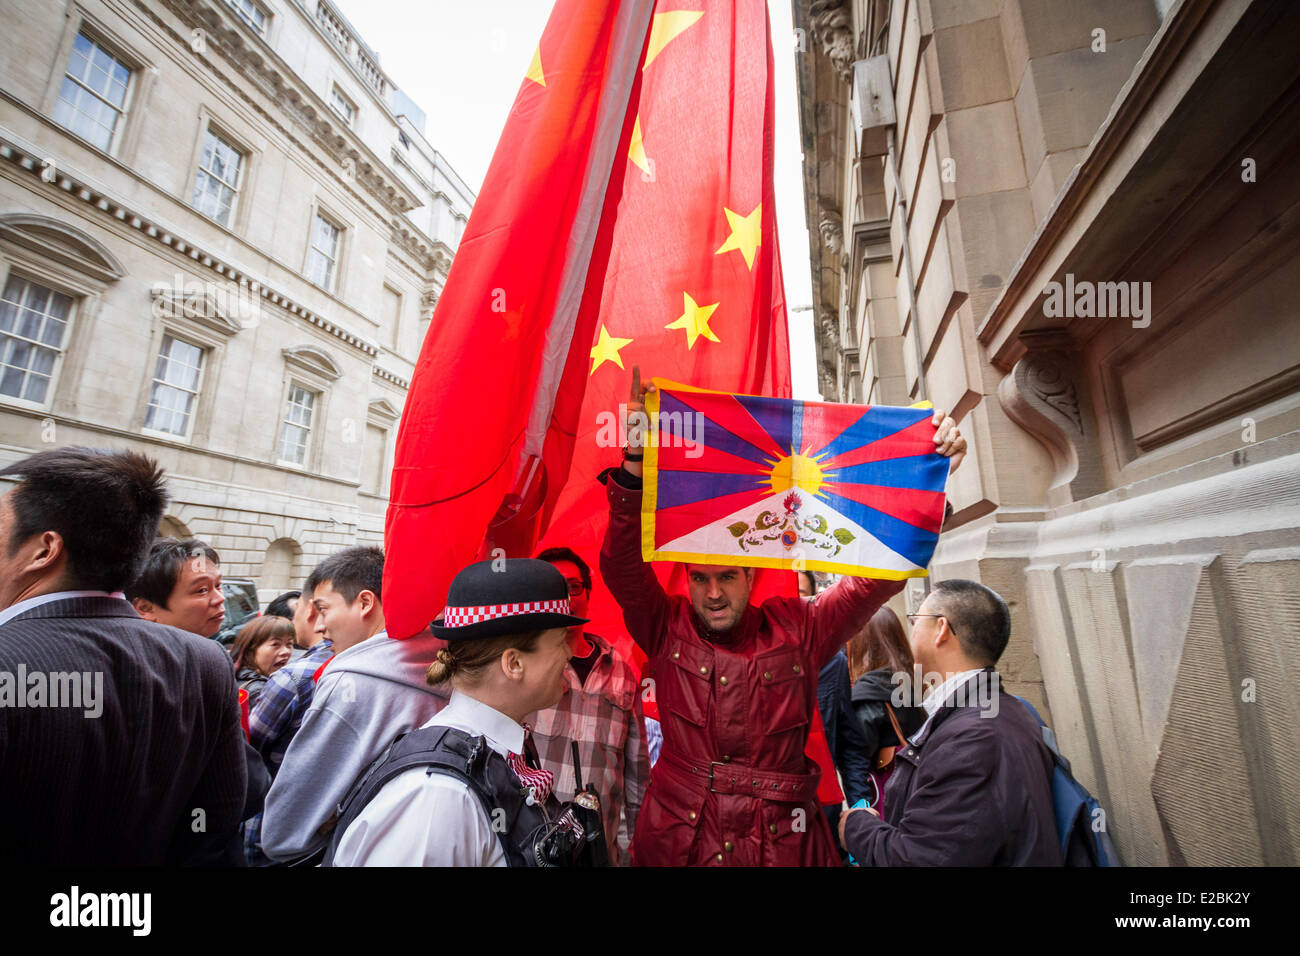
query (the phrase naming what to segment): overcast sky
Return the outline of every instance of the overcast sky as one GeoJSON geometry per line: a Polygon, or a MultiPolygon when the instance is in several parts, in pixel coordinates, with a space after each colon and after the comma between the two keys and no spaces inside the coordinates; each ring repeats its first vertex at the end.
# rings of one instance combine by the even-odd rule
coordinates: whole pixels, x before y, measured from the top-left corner
{"type": "MultiPolygon", "coordinates": [[[[506,119],[553,5],[551,0],[427,0],[333,0],[368,45],[379,53],[384,72],[427,113],[426,136],[473,189],[480,188],[506,119]]],[[[776,68],[777,144],[775,178],[778,223],[788,307],[811,305],[808,241],[804,220],[790,0],[769,0],[776,68]]],[[[791,312],[790,332],[795,398],[818,400],[811,312],[791,312]]]]}

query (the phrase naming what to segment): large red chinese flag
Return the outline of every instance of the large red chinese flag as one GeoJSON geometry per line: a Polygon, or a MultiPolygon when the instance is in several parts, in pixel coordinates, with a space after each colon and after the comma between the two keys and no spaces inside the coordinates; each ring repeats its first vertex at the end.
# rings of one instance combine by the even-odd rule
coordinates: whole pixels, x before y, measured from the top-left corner
{"type": "MultiPolygon", "coordinates": [[[[385,610],[390,634],[409,637],[438,615],[453,573],[494,546],[521,557],[549,544],[571,546],[595,569],[608,506],[595,474],[618,461],[620,406],[628,394],[631,368],[718,391],[791,397],[790,361],[773,192],[774,82],[766,3],[755,0],[558,0],[504,131],[423,346],[399,433],[386,532],[385,610]]],[[[630,658],[643,660],[624,632],[620,612],[598,581],[591,599],[592,629],[612,639],[630,658]]],[[[840,797],[817,719],[810,749],[823,767],[822,800],[831,803],[840,797]]],[[[795,590],[792,573],[761,571],[754,599],[795,590]]],[[[667,567],[659,575],[676,590],[667,567]]]]}
{"type": "MultiPolygon", "coordinates": [[[[608,511],[596,471],[619,460],[616,415],[629,390],[631,368],[719,390],[789,397],[789,353],[774,211],[772,175],[774,92],[767,12],[764,0],[558,0],[517,98],[457,254],[419,360],[399,431],[386,531],[385,612],[391,634],[409,637],[438,615],[453,573],[484,552],[484,535],[514,556],[528,554],[542,529],[547,543],[567,543],[594,566],[608,511]]],[[[618,641],[622,621],[602,588],[596,587],[592,611],[602,631],[618,641]]]]}
{"type": "MultiPolygon", "coordinates": [[[[711,389],[784,397],[791,395],[789,347],[777,238],[773,184],[774,86],[766,7],[762,0],[659,0],[645,57],[632,141],[621,172],[622,192],[596,321],[589,336],[571,349],[545,450],[546,474],[565,477],[562,485],[551,484],[542,517],[545,530],[540,546],[568,545],[595,568],[609,508],[595,474],[619,461],[618,408],[627,398],[634,364],[647,380],[652,374],[711,389]]],[[[591,599],[592,629],[608,636],[631,657],[639,657],[623,633],[621,613],[603,587],[596,586],[591,599]]],[[[793,575],[770,572],[755,599],[777,590],[794,593],[793,575]]],[[[677,590],[669,564],[657,568],[667,587],[677,590]]]]}
{"type": "Polygon", "coordinates": [[[416,367],[398,434],[385,533],[384,609],[389,633],[401,639],[416,634],[440,613],[451,577],[477,555],[488,523],[517,483],[532,419],[548,421],[558,379],[578,327],[578,315],[593,283],[598,291],[605,270],[596,237],[613,218],[622,181],[621,168],[632,133],[631,107],[639,79],[638,66],[652,19],[654,0],[558,0],[516,99],[451,268],[416,367]]]}

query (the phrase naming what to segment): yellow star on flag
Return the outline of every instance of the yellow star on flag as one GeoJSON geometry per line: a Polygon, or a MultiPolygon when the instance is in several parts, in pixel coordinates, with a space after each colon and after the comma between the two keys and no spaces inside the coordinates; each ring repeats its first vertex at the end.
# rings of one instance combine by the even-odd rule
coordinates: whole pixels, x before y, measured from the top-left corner
{"type": "Polygon", "coordinates": [[[704,11],[672,11],[654,14],[651,32],[643,66],[643,72],[663,49],[675,38],[695,23],[704,15],[704,11]]]}
{"type": "Polygon", "coordinates": [[[752,270],[753,263],[757,247],[761,244],[761,203],[747,216],[743,216],[725,207],[724,212],[732,231],[722,246],[716,251],[714,255],[739,250],[744,258],[748,269],[752,270]]]}
{"type": "Polygon", "coordinates": [[[540,57],[540,45],[536,48],[527,73],[525,79],[533,81],[544,87],[546,84],[540,57]]]}
{"type": "Polygon", "coordinates": [[[605,324],[602,322],[598,343],[590,350],[590,355],[593,360],[590,376],[602,364],[607,361],[612,361],[621,369],[625,368],[618,350],[632,342],[632,338],[620,338],[610,335],[605,324]]]}
{"type": "Polygon", "coordinates": [[[634,121],[634,128],[630,144],[629,153],[630,160],[648,175],[653,175],[652,169],[643,144],[643,138],[638,114],[634,121]]]}
{"type": "Polygon", "coordinates": [[[715,343],[721,342],[708,325],[709,319],[720,303],[715,303],[703,306],[698,305],[689,294],[684,292],[684,313],[664,328],[669,329],[684,329],[687,335],[688,349],[692,349],[698,338],[702,336],[715,343]]]}

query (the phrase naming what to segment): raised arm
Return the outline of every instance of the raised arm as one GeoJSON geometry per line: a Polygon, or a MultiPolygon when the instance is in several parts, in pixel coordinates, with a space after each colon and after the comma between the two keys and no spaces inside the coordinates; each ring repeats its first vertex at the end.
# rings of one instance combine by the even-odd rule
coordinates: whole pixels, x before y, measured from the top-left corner
{"type": "Polygon", "coordinates": [[[904,588],[904,582],[844,576],[834,585],[820,595],[807,607],[812,619],[811,637],[812,643],[811,652],[819,669],[825,666],[831,657],[860,631],[883,604],[904,588]]]}
{"type": "Polygon", "coordinates": [[[642,560],[640,533],[641,490],[626,487],[619,481],[634,481],[624,472],[607,472],[606,487],[610,505],[609,522],[600,555],[600,570],[605,585],[622,610],[628,633],[647,655],[653,656],[666,630],[669,601],[650,564],[642,560]]]}
{"type": "Polygon", "coordinates": [[[665,631],[669,601],[650,564],[644,561],[641,554],[642,454],[645,438],[644,395],[655,386],[641,386],[639,368],[634,368],[631,398],[627,407],[628,456],[620,469],[608,469],[603,476],[610,505],[609,521],[600,556],[600,569],[605,584],[623,611],[625,623],[630,635],[647,655],[653,656],[665,631]]]}

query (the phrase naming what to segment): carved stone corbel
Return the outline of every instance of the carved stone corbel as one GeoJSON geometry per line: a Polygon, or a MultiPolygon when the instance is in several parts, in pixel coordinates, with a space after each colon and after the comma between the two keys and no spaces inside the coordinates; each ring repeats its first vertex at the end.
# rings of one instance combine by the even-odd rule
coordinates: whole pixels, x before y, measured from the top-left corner
{"type": "Polygon", "coordinates": [[[823,209],[818,227],[824,246],[838,260],[844,260],[844,239],[842,222],[839,214],[833,210],[823,209]]]}
{"type": "Polygon", "coordinates": [[[821,349],[819,344],[819,349],[822,353],[818,363],[818,370],[819,392],[827,399],[833,401],[837,395],[838,376],[836,370],[837,361],[833,353],[827,355],[827,350],[821,349]]]}
{"type": "Polygon", "coordinates": [[[851,82],[855,49],[852,28],[852,19],[847,0],[813,0],[809,8],[809,17],[814,37],[820,41],[825,55],[829,58],[836,73],[846,84],[851,82]]]}
{"type": "Polygon", "coordinates": [[[1086,397],[1086,385],[1079,362],[1079,355],[1067,333],[1053,330],[1022,333],[1021,340],[1028,350],[998,387],[999,402],[1010,418],[1039,441],[1049,451],[1054,467],[1048,500],[1053,506],[1088,497],[1106,490],[1093,418],[1086,397]]]}

